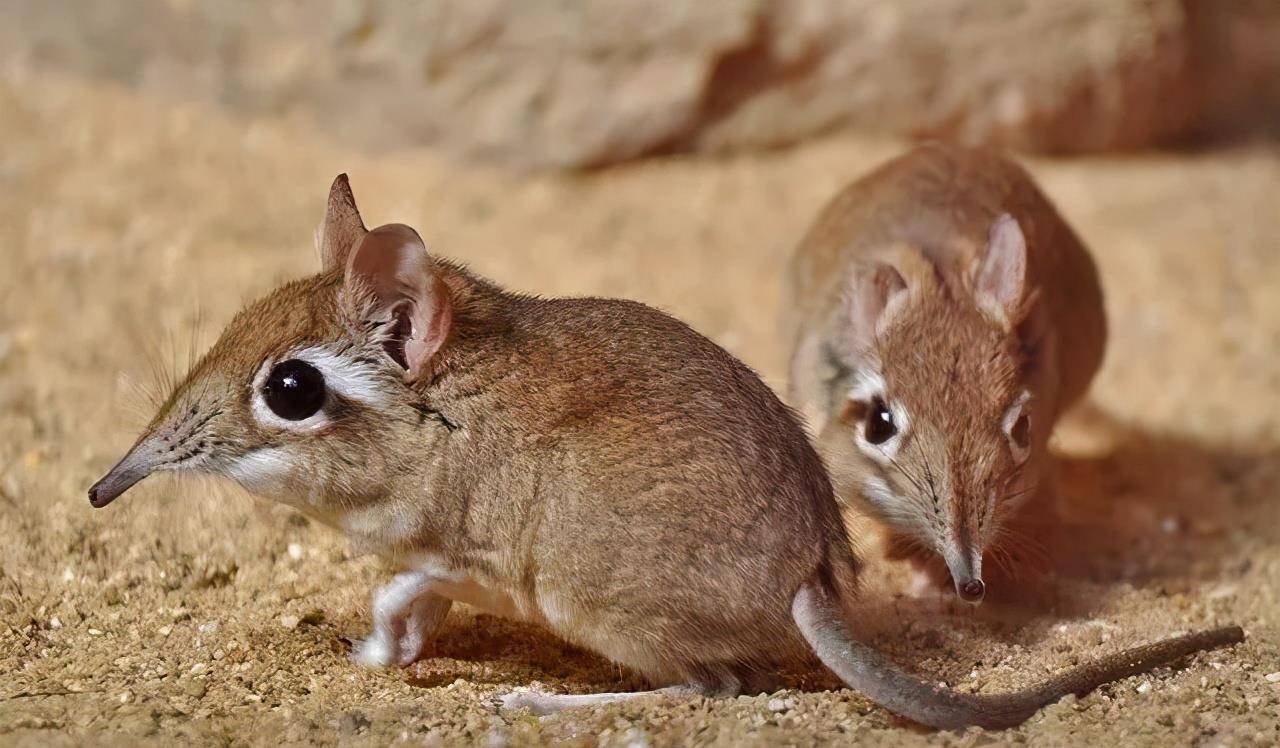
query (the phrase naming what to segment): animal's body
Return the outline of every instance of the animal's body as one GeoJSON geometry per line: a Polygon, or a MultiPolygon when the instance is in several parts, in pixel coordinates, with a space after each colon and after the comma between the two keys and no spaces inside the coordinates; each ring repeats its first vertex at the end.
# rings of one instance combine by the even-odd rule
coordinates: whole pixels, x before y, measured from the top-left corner
{"type": "Polygon", "coordinates": [[[1024,169],[995,151],[929,143],[892,160],[847,187],[826,206],[793,255],[786,333],[792,344],[789,394],[808,420],[840,496],[886,524],[895,546],[927,562],[940,559],[962,599],[981,601],[984,556],[999,552],[1011,519],[1035,494],[1044,474],[1049,437],[1059,416],[1083,395],[1100,366],[1106,342],[1105,310],[1097,272],[1087,249],[1024,169]]]}
{"type": "MultiPolygon", "coordinates": [[[[1044,689],[1005,697],[976,697],[943,692],[904,672],[850,636],[844,616],[856,613],[857,566],[825,471],[795,417],[749,369],[719,347],[673,318],[637,303],[596,299],[538,299],[509,293],[453,264],[429,256],[415,231],[396,224],[366,232],[343,176],[334,185],[319,241],[325,269],[317,275],[285,285],[241,313],[173,395],[128,455],[89,492],[93,505],[104,506],[152,471],[193,469],[232,477],[254,493],[290,504],[344,532],[358,549],[382,555],[400,571],[373,599],[374,631],[354,651],[365,665],[406,665],[417,659],[455,601],[547,626],[553,632],[643,674],[656,685],[714,694],[763,689],[779,662],[809,650],[874,700],[922,722],[945,727],[1015,724],[1051,699],[1204,647],[1238,639],[1238,629],[1173,639],[1058,679],[1044,689]]],[[[636,694],[569,697],[517,693],[507,703],[545,710],[636,694]]]]}

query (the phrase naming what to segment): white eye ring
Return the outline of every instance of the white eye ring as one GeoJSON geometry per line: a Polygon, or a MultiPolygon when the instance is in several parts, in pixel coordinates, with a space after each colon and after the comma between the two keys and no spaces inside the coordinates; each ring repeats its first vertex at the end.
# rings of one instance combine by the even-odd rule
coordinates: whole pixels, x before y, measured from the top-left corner
{"type": "Polygon", "coordinates": [[[854,432],[853,439],[860,450],[878,463],[886,466],[892,463],[909,431],[910,423],[905,409],[897,403],[876,398],[870,401],[858,399],[849,401],[850,406],[857,405],[860,409],[868,412],[879,405],[886,411],[890,418],[888,423],[892,424],[893,433],[878,443],[874,443],[868,438],[866,417],[861,417],[850,425],[854,432]]]}
{"type": "Polygon", "coordinates": [[[378,367],[358,361],[324,346],[314,346],[286,352],[278,359],[266,360],[253,379],[251,397],[253,414],[260,423],[273,428],[298,432],[316,431],[329,425],[331,421],[323,408],[305,419],[294,421],[283,419],[270,410],[262,398],[262,388],[273,367],[281,361],[296,358],[313,366],[323,374],[327,396],[336,396],[377,408],[386,407],[390,402],[384,383],[385,376],[379,373],[378,367]]]}
{"type": "MultiPolygon", "coordinates": [[[[324,428],[330,421],[323,407],[304,419],[294,421],[285,419],[276,414],[265,402],[263,388],[270,373],[278,362],[269,358],[263,364],[251,384],[251,407],[253,415],[258,422],[273,429],[301,432],[312,432],[324,428]]],[[[288,357],[306,360],[300,354],[288,357]]]]}
{"type": "Polygon", "coordinates": [[[910,430],[910,418],[905,408],[901,403],[886,396],[887,386],[882,376],[876,372],[865,370],[858,373],[855,383],[847,395],[849,405],[857,404],[868,410],[880,406],[889,416],[887,423],[892,425],[893,433],[879,443],[872,443],[867,437],[865,419],[861,418],[854,426],[854,442],[862,452],[881,465],[889,465],[895,457],[900,447],[910,430]]]}
{"type": "Polygon", "coordinates": [[[1005,413],[1002,425],[1012,454],[1015,460],[1020,463],[1025,461],[1029,455],[1032,437],[1033,415],[1030,406],[1031,397],[1029,391],[1023,391],[1005,413]]]}

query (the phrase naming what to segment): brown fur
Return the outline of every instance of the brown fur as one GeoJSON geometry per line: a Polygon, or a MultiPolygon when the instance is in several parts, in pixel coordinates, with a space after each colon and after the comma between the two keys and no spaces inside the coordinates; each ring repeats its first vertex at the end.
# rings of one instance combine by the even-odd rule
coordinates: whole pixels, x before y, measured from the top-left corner
{"type": "Polygon", "coordinates": [[[780,662],[810,651],[881,704],[940,727],[1016,724],[1056,697],[1204,648],[1239,640],[1238,628],[1172,640],[1149,650],[1129,652],[1036,689],[996,698],[944,692],[903,671],[849,636],[844,614],[852,612],[858,567],[823,466],[794,416],[745,365],[677,320],[638,303],[603,299],[540,299],[509,293],[451,263],[428,257],[416,234],[402,227],[365,232],[341,177],[320,239],[326,270],[286,285],[242,311],[167,402],[130,453],[89,492],[93,506],[104,506],[155,469],[195,470],[229,476],[257,494],[287,503],[345,532],[358,550],[379,554],[401,570],[374,598],[374,632],[353,654],[363,664],[410,664],[434,635],[455,600],[546,626],[561,636],[640,672],[657,684],[680,684],[708,694],[765,689],[780,662]],[[268,403],[269,383],[283,363],[311,365],[325,377],[323,405],[289,416],[268,403]],[[420,339],[444,343],[421,349],[430,360],[417,367],[404,346],[420,339]]]}
{"type": "Polygon", "coordinates": [[[993,151],[930,143],[895,159],[847,187],[824,209],[796,252],[792,267],[789,334],[793,344],[790,384],[791,399],[807,415],[840,496],[883,520],[893,532],[897,556],[911,544],[927,559],[946,559],[954,574],[971,552],[979,574],[983,555],[1001,553],[1006,527],[1041,479],[1047,441],[1057,417],[1083,394],[1100,365],[1106,336],[1105,316],[1096,270],[1084,246],[1023,169],[993,151]],[[997,216],[1011,214],[1026,237],[1026,291],[1009,330],[981,304],[974,280],[997,216]],[[867,371],[882,377],[888,394],[911,415],[912,432],[887,470],[868,458],[854,442],[862,423],[850,417],[849,394],[860,374],[867,371]],[[906,302],[888,312],[870,340],[855,334],[848,317],[849,295],[858,293],[855,279],[879,263],[895,267],[907,282],[906,302]],[[1019,463],[1009,449],[1001,420],[1024,391],[1031,395],[1031,456],[1019,463]],[[892,506],[867,499],[867,479],[882,479],[896,498],[892,506]]]}
{"type": "Polygon", "coordinates": [[[335,270],[287,284],[239,313],[153,421],[150,433],[183,435],[185,461],[157,465],[232,475],[231,465],[260,449],[288,448],[294,468],[271,490],[248,486],[345,530],[357,547],[400,562],[412,553],[440,554],[451,568],[511,597],[524,618],[542,621],[566,638],[633,666],[658,683],[705,682],[710,671],[748,675],[803,650],[790,616],[791,599],[799,585],[820,570],[833,574],[851,597],[856,566],[822,466],[794,416],[748,367],[684,324],[639,303],[601,299],[541,299],[507,293],[450,263],[436,262],[455,303],[452,331],[429,380],[406,385],[378,351],[378,336],[354,320],[335,270]],[[353,360],[372,359],[389,403],[379,409],[348,400],[322,435],[266,429],[252,417],[248,384],[264,361],[287,358],[292,350],[325,343],[353,360]]]}

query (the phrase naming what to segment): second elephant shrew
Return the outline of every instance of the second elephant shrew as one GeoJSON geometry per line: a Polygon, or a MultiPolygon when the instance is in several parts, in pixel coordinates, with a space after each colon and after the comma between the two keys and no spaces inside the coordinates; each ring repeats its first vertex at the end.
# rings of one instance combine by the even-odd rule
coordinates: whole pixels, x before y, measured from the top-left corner
{"type": "MultiPolygon", "coordinates": [[[[255,494],[282,502],[346,534],[356,550],[378,554],[398,571],[373,597],[373,632],[352,652],[356,662],[371,666],[407,665],[418,659],[456,600],[495,614],[533,622],[637,672],[668,693],[718,695],[770,689],[778,663],[810,652],[868,698],[918,722],[944,728],[1016,725],[1049,701],[1243,637],[1235,627],[1177,637],[1102,658],[1023,691],[1002,695],[957,694],[908,673],[853,636],[846,621],[859,614],[856,561],[825,471],[796,418],[746,366],[685,324],[639,303],[600,299],[541,299],[508,292],[455,264],[429,255],[416,231],[398,223],[366,231],[344,176],[334,182],[318,240],[323,266],[319,273],[284,285],[243,309],[172,394],[125,457],[88,492],[93,506],[103,508],[153,471],[194,471],[228,477],[255,494]]],[[[504,704],[540,712],[645,695],[641,693],[563,695],[517,691],[504,704]]]]}
{"type": "Polygon", "coordinates": [[[1048,440],[1059,415],[1083,395],[1102,362],[1107,332],[1102,295],[1094,263],[1080,240],[1021,167],[993,151],[929,143],[891,161],[846,188],[824,209],[796,251],[791,273],[791,395],[808,419],[839,496],[882,521],[890,531],[890,556],[911,558],[934,581],[952,585],[960,599],[978,604],[987,591],[983,568],[992,560],[1009,561],[1017,517],[1043,486],[1048,440]]]}

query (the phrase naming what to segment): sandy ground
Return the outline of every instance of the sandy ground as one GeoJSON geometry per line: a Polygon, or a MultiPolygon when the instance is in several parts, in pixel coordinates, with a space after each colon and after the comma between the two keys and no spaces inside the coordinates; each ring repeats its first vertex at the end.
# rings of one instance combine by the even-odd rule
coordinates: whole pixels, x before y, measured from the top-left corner
{"type": "MultiPolygon", "coordinates": [[[[316,267],[310,239],[331,176],[348,170],[369,223],[399,220],[419,226],[431,246],[514,288],[548,294],[604,294],[642,299],[682,317],[739,355],[781,390],[784,348],[774,332],[784,256],[821,203],[845,182],[901,146],[839,139],[785,152],[729,159],[656,161],[591,175],[526,177],[461,168],[427,152],[360,153],[294,122],[249,121],[212,109],[154,101],[89,80],[8,68],[0,79],[0,663],[0,743],[330,743],[805,744],[1274,745],[1280,736],[1280,220],[1280,150],[1264,145],[1207,153],[1032,164],[1034,171],[1098,255],[1115,328],[1108,361],[1087,408],[1060,431],[1060,489],[1045,540],[1055,571],[973,612],[938,599],[909,597],[905,570],[879,561],[870,570],[864,625],[901,662],[965,691],[995,691],[1029,683],[1092,655],[1194,628],[1239,621],[1248,643],[1050,706],[1018,730],[939,735],[906,724],[802,663],[781,693],[721,700],[653,700],[537,718],[495,710],[492,695],[518,685],[579,692],[639,688],[637,679],[534,628],[455,608],[431,657],[404,671],[364,671],[347,662],[348,642],[366,631],[369,592],[386,575],[371,558],[353,559],[341,537],[219,484],[153,479],[107,510],[91,511],[83,492],[127,447],[168,372],[180,371],[243,301],[316,267]]],[[[865,554],[876,560],[877,544],[865,533],[865,554]]]]}

